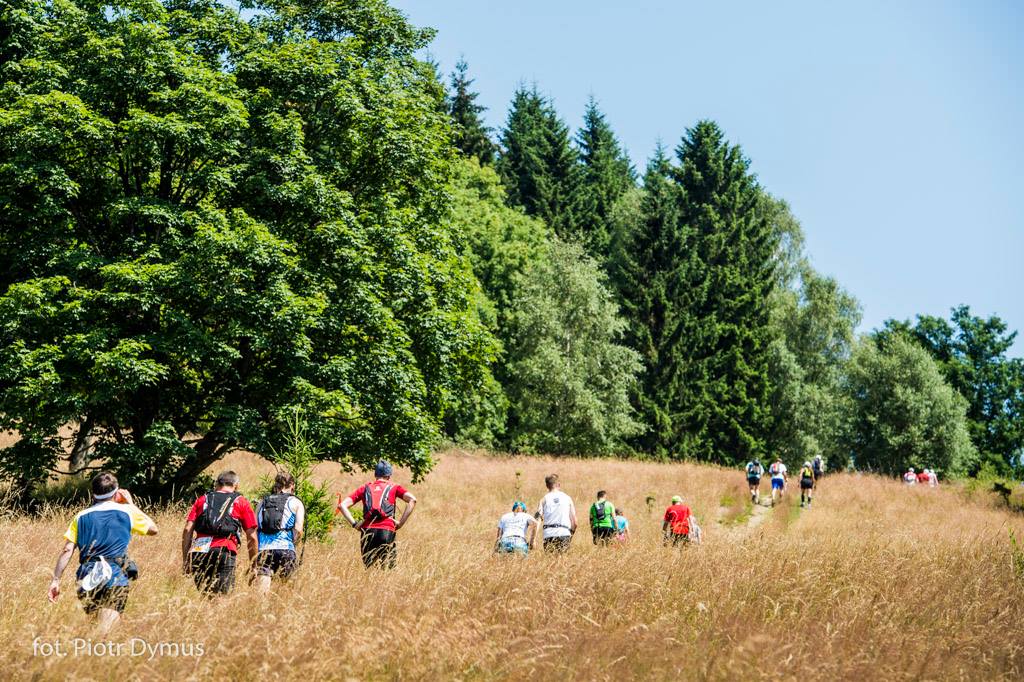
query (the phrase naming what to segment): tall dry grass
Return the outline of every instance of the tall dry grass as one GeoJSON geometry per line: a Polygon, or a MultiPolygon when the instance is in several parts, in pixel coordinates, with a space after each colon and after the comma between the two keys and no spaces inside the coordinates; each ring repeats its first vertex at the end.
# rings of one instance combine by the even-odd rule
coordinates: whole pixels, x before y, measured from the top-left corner
{"type": "MultiPolygon", "coordinates": [[[[50,606],[44,596],[69,510],[36,519],[0,519],[0,537],[5,551],[0,588],[1,671],[11,679],[401,679],[1020,679],[1024,673],[1024,587],[1010,565],[1009,529],[1024,537],[1024,519],[969,503],[951,490],[912,490],[874,477],[839,475],[826,479],[811,510],[800,511],[797,494],[766,515],[747,518],[736,509],[745,487],[742,473],[709,467],[604,461],[507,458],[449,451],[426,481],[411,488],[421,501],[408,527],[400,533],[399,566],[391,573],[366,572],[359,561],[354,530],[338,529],[334,545],[307,547],[305,566],[291,584],[279,586],[263,601],[245,586],[218,602],[198,598],[189,580],[179,575],[182,509],[157,512],[161,536],[133,540],[132,552],[142,570],[121,625],[106,639],[128,645],[134,636],[150,642],[202,643],[203,656],[35,656],[32,641],[100,640],[77,607],[69,574],[60,603],[50,606]],[[543,492],[543,475],[557,470],[583,515],[599,487],[628,512],[635,534],[631,545],[598,550],[582,529],[565,558],[547,557],[538,551],[523,561],[492,556],[495,520],[520,496],[534,509],[543,492]],[[660,515],[671,494],[679,492],[689,499],[705,529],[705,544],[677,551],[660,545],[660,515]]],[[[251,486],[270,465],[239,454],[228,460],[251,486]]],[[[341,475],[329,464],[317,472],[344,493],[366,477],[341,475]]]]}

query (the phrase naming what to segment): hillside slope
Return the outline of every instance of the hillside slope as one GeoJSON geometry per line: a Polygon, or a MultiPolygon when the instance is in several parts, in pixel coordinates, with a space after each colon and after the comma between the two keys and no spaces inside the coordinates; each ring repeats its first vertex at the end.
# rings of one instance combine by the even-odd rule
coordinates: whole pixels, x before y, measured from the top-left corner
{"type": "MultiPolygon", "coordinates": [[[[281,586],[264,602],[243,586],[222,602],[204,602],[179,572],[181,509],[157,513],[161,535],[132,542],[142,572],[121,625],[106,639],[127,644],[122,656],[42,656],[32,642],[96,638],[77,606],[70,574],[64,577],[64,596],[55,607],[44,602],[48,578],[70,510],[33,520],[0,521],[0,539],[6,549],[0,592],[0,634],[9,644],[0,654],[4,677],[52,679],[84,675],[99,678],[254,679],[276,674],[292,679],[779,679],[1019,679],[1024,673],[1024,582],[1011,567],[1008,530],[1024,538],[1024,518],[965,503],[955,490],[909,490],[894,482],[863,476],[838,475],[825,479],[813,509],[801,511],[792,495],[784,505],[749,516],[742,473],[713,467],[609,461],[507,458],[448,451],[425,482],[410,487],[422,501],[408,527],[400,533],[399,568],[388,574],[364,571],[357,556],[355,531],[338,528],[333,545],[307,547],[305,565],[291,585],[281,586]],[[606,488],[612,501],[626,509],[635,533],[629,546],[595,549],[585,529],[578,533],[567,556],[555,559],[536,552],[525,560],[502,560],[492,556],[495,520],[520,496],[533,511],[543,492],[543,475],[558,471],[583,515],[597,489],[606,488]],[[688,498],[705,530],[704,545],[677,550],[660,546],[660,514],[674,492],[688,498]],[[130,655],[132,637],[154,643],[202,644],[203,656],[130,655]]],[[[249,488],[269,466],[244,454],[228,459],[249,488]]],[[[337,466],[324,464],[317,471],[346,493],[366,477],[337,474],[337,466]]]]}

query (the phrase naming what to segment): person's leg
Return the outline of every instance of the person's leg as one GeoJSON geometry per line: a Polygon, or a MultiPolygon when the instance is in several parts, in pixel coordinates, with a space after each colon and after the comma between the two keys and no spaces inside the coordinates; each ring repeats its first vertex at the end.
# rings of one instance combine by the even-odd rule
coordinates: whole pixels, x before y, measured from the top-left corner
{"type": "Polygon", "coordinates": [[[97,614],[97,630],[102,635],[107,635],[114,626],[119,620],[120,614],[116,609],[103,607],[98,609],[97,614]]]}
{"type": "Polygon", "coordinates": [[[193,552],[190,557],[192,568],[192,573],[194,582],[198,590],[205,595],[208,595],[212,587],[215,577],[215,565],[212,560],[214,558],[210,552],[203,553],[193,552]]]}
{"type": "Polygon", "coordinates": [[[221,547],[211,551],[218,552],[216,560],[216,570],[214,584],[214,592],[220,594],[228,594],[234,589],[235,581],[236,555],[226,548],[221,547]]]}

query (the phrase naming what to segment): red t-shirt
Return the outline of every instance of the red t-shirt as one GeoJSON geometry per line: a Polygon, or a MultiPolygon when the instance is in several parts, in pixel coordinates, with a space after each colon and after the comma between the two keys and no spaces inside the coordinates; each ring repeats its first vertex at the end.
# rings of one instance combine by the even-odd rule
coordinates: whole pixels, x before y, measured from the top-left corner
{"type": "Polygon", "coordinates": [[[917,474],[917,481],[920,483],[929,483],[929,475],[922,471],[917,474]]]}
{"type": "Polygon", "coordinates": [[[671,532],[676,535],[687,535],[689,532],[689,518],[691,514],[691,510],[687,505],[681,504],[674,504],[667,509],[664,516],[664,520],[670,523],[671,532]]]}
{"type": "MultiPolygon", "coordinates": [[[[384,480],[377,480],[373,482],[365,484],[351,493],[348,497],[353,503],[364,502],[364,497],[364,495],[368,486],[383,488],[391,486],[386,499],[383,501],[394,507],[397,499],[404,497],[408,492],[405,488],[400,485],[384,480]]],[[[373,523],[367,523],[366,514],[368,509],[364,503],[364,520],[361,527],[368,530],[378,529],[389,530],[395,530],[395,521],[393,516],[387,517],[382,520],[378,520],[373,523]]]]}
{"type": "MultiPolygon", "coordinates": [[[[232,517],[238,520],[243,530],[249,530],[257,527],[257,521],[255,513],[249,501],[244,496],[239,496],[234,502],[231,513],[232,517]]],[[[209,548],[226,547],[231,551],[237,553],[238,549],[238,540],[232,536],[227,538],[211,537],[209,548]]],[[[195,522],[205,507],[206,495],[204,494],[198,498],[190,510],[186,521],[195,522]]],[[[195,542],[212,536],[202,534],[197,532],[195,542]]]]}

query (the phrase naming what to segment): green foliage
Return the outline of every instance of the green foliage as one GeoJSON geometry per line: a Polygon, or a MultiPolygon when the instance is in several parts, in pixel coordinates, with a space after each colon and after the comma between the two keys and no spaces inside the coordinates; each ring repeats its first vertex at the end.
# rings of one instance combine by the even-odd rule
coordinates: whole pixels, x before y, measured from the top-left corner
{"type": "Polygon", "coordinates": [[[678,348],[686,341],[678,335],[682,319],[680,309],[687,304],[689,291],[680,286],[684,276],[693,266],[694,250],[685,248],[687,232],[680,220],[679,188],[671,179],[671,165],[660,146],[645,174],[643,192],[625,194],[614,209],[615,232],[612,277],[624,315],[628,322],[625,338],[627,345],[639,353],[644,367],[632,399],[645,430],[632,441],[638,450],[664,458],[676,451],[682,428],[676,418],[681,408],[678,398],[681,388],[678,348]]]}
{"type": "MultiPolygon", "coordinates": [[[[310,435],[306,420],[297,409],[292,415],[286,418],[281,449],[271,449],[271,459],[279,469],[291,474],[295,480],[295,494],[305,507],[304,534],[309,539],[322,542],[328,540],[335,521],[335,507],[328,482],[316,484],[313,479],[313,469],[321,460],[323,453],[321,446],[310,435]]],[[[254,497],[254,501],[273,493],[273,476],[261,479],[260,488],[254,497]]]]}
{"type": "Polygon", "coordinates": [[[1003,473],[1024,476],[1024,358],[1007,358],[1006,353],[1014,343],[1016,332],[1007,333],[1007,324],[996,315],[985,319],[971,314],[968,306],[960,306],[952,310],[950,321],[928,315],[918,316],[916,324],[889,320],[875,338],[884,345],[894,334],[906,335],[924,347],[938,363],[948,383],[968,400],[968,426],[972,440],[980,454],[980,462],[989,462],[1003,473]]]}
{"type": "Polygon", "coordinates": [[[510,378],[507,390],[512,408],[509,439],[517,449],[565,454],[612,453],[638,429],[628,398],[641,364],[636,353],[617,342],[625,326],[597,265],[577,244],[554,241],[548,259],[538,261],[527,274],[512,312],[507,371],[510,378]]]}
{"type": "Polygon", "coordinates": [[[772,324],[776,334],[771,344],[770,372],[773,425],[769,446],[771,454],[780,456],[792,467],[819,454],[838,467],[848,459],[849,450],[844,441],[843,425],[849,409],[842,390],[842,382],[853,346],[855,330],[860,318],[859,304],[835,280],[816,273],[801,252],[802,230],[785,203],[765,196],[765,210],[770,213],[773,226],[779,235],[779,271],[785,275],[772,295],[772,324]]]}
{"type": "Polygon", "coordinates": [[[612,269],[624,310],[631,321],[629,344],[643,355],[646,370],[635,403],[645,419],[646,433],[637,441],[638,447],[660,457],[693,458],[733,464],[764,453],[772,421],[768,403],[772,331],[769,301],[777,281],[776,246],[778,237],[761,206],[761,193],[739,148],[728,144],[716,124],[704,120],[688,131],[677,152],[679,166],[673,167],[661,149],[648,167],[639,215],[619,226],[612,269]]]}
{"type": "Polygon", "coordinates": [[[520,88],[515,93],[501,138],[501,151],[496,165],[507,193],[510,205],[522,207],[527,214],[541,219],[565,240],[575,236],[580,169],[578,153],[571,143],[568,127],[559,117],[552,104],[537,91],[520,88]]]}
{"type": "Polygon", "coordinates": [[[975,465],[977,454],[968,434],[966,415],[967,402],[945,382],[935,361],[918,345],[898,335],[880,348],[873,341],[863,340],[855,349],[850,365],[845,388],[851,408],[846,439],[857,468],[897,475],[909,467],[930,468],[945,476],[963,475],[975,465]]]}
{"type": "Polygon", "coordinates": [[[299,405],[309,417],[309,433],[345,466],[369,466],[382,455],[410,467],[417,478],[427,472],[442,417],[458,396],[483,384],[497,348],[478,315],[478,288],[448,229],[451,203],[445,191],[453,161],[441,86],[428,65],[413,57],[429,38],[381,0],[315,3],[296,0],[257,2],[248,21],[232,6],[215,2],[93,3],[21,1],[14,36],[3,37],[5,82],[0,97],[0,429],[18,430],[22,440],[0,452],[2,473],[21,481],[40,480],[72,446],[80,463],[105,460],[125,484],[151,495],[181,489],[224,453],[239,446],[265,452],[281,442],[279,425],[299,405]],[[70,437],[59,431],[67,423],[78,425],[70,437]]]}
{"type": "Polygon", "coordinates": [[[636,175],[630,161],[598,107],[596,101],[592,97],[586,107],[583,126],[576,137],[582,168],[576,229],[579,239],[590,255],[603,265],[608,262],[611,252],[612,230],[612,211],[619,199],[636,184],[636,175]]]}
{"type": "Polygon", "coordinates": [[[1019,544],[1014,532],[1011,528],[1009,531],[1010,543],[1010,557],[1012,570],[1018,581],[1024,585],[1024,546],[1019,544]]]}
{"type": "Polygon", "coordinates": [[[455,125],[453,140],[456,147],[468,157],[476,157],[481,164],[490,164],[494,160],[496,147],[490,136],[490,129],[484,124],[481,115],[487,108],[475,102],[479,94],[470,90],[474,80],[468,77],[468,65],[463,58],[456,63],[455,71],[450,76],[450,93],[447,99],[448,111],[455,125]]]}

